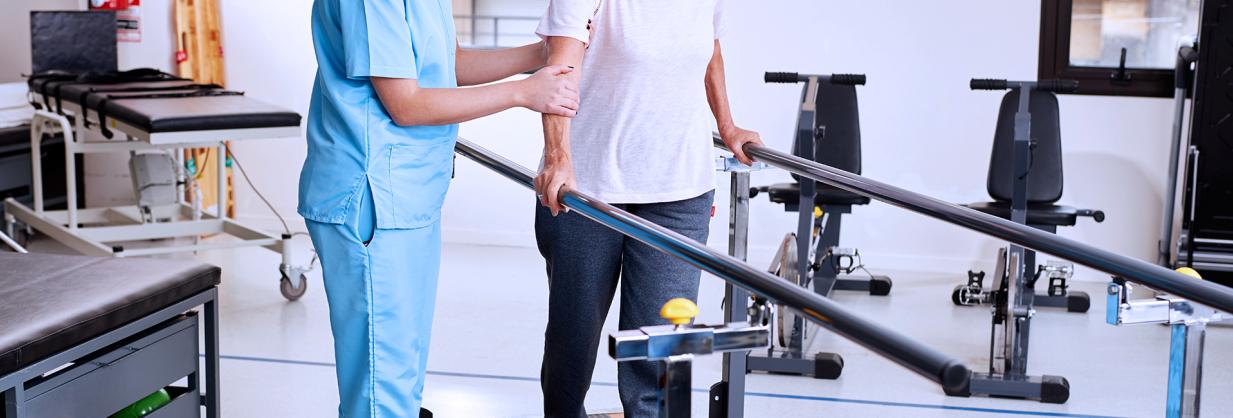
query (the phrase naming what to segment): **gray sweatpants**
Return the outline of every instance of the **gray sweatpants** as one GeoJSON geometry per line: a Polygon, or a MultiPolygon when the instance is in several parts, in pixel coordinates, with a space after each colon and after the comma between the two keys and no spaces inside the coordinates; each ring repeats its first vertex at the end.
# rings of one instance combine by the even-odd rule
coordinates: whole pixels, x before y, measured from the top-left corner
{"type": "MultiPolygon", "coordinates": [[[[583,403],[591,381],[603,324],[619,282],[621,289],[619,328],[623,330],[668,323],[659,316],[662,305],[670,299],[681,297],[696,301],[701,270],[573,212],[552,217],[547,208],[537,205],[535,229],[539,250],[546,260],[550,291],[548,324],[545,335],[545,352],[541,372],[541,380],[546,418],[578,418],[586,416],[583,403]]],[[[714,191],[696,197],[682,201],[646,204],[620,204],[614,206],[705,244],[708,234],[714,191]]],[[[623,362],[618,365],[618,388],[626,416],[633,418],[657,416],[657,378],[659,366],[657,362],[623,362]]]]}

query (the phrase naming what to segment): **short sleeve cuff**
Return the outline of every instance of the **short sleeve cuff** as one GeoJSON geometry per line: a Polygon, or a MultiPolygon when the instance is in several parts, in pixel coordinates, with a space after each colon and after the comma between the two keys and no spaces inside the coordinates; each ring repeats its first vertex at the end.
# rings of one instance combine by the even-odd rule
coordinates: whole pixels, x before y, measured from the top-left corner
{"type": "Polygon", "coordinates": [[[368,71],[358,71],[347,76],[354,79],[370,77],[395,78],[406,79],[414,79],[418,78],[418,73],[412,63],[405,66],[371,66],[363,70],[368,71]]]}
{"type": "Polygon", "coordinates": [[[588,30],[571,30],[567,29],[547,30],[540,29],[535,32],[540,38],[545,40],[549,37],[566,37],[578,40],[584,44],[589,44],[590,40],[589,39],[590,34],[588,30]]]}

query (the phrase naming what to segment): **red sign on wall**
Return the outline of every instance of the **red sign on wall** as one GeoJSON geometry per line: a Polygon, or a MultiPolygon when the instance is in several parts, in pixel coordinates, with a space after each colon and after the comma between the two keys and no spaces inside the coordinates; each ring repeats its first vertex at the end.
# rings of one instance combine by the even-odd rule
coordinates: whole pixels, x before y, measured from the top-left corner
{"type": "Polygon", "coordinates": [[[116,12],[117,20],[117,41],[122,42],[140,42],[141,38],[140,21],[141,23],[140,6],[140,0],[90,0],[90,6],[92,10],[112,10],[116,12]]]}

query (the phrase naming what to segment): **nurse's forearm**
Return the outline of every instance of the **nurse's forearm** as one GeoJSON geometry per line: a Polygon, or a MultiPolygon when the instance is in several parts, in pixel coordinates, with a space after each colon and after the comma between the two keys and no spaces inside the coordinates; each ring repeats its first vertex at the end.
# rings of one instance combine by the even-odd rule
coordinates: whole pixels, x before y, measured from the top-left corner
{"type": "Polygon", "coordinates": [[[730,130],[735,127],[726,90],[726,78],[723,59],[719,42],[717,39],[714,43],[713,55],[707,69],[705,79],[706,91],[708,102],[720,132],[730,130]]]}
{"type": "Polygon", "coordinates": [[[456,74],[458,83],[461,87],[488,83],[504,79],[517,74],[536,70],[544,66],[547,56],[547,49],[544,42],[537,43],[519,47],[494,50],[476,50],[459,48],[456,58],[456,74]]]}
{"type": "Polygon", "coordinates": [[[395,123],[401,126],[444,125],[464,122],[499,112],[513,107],[524,106],[527,99],[519,85],[520,81],[468,88],[419,88],[416,79],[375,78],[371,80],[386,110],[395,123]]]}

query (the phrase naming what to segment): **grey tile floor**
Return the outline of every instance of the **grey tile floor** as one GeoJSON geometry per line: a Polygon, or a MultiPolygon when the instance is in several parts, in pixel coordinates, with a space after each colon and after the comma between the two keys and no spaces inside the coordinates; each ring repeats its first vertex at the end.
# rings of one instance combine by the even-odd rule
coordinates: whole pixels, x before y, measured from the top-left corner
{"type": "MultiPolygon", "coordinates": [[[[1074,286],[1095,295],[1092,312],[1084,315],[1041,310],[1034,320],[1029,372],[1067,376],[1072,386],[1071,400],[1062,406],[1007,399],[945,397],[937,386],[839,337],[823,334],[813,340],[813,347],[842,353],[847,363],[843,376],[835,381],[758,374],[749,377],[746,417],[935,417],[1090,416],[1144,417],[1163,416],[1168,332],[1164,326],[1113,327],[1103,324],[1102,284],[1091,278],[1074,286]]],[[[546,314],[546,290],[542,260],[533,249],[466,245],[445,246],[425,398],[427,407],[441,417],[539,417],[541,393],[537,377],[542,348],[542,329],[546,314]]],[[[277,255],[257,248],[202,253],[195,258],[221,266],[224,272],[221,301],[222,400],[225,417],[333,417],[337,400],[327,309],[318,271],[310,274],[310,290],[302,301],[288,303],[277,293],[277,255]]],[[[989,316],[986,308],[954,307],[948,297],[961,272],[957,274],[880,271],[893,276],[896,286],[888,298],[841,292],[835,298],[856,311],[969,362],[974,369],[988,363],[989,316]]],[[[1233,329],[1216,327],[1209,332],[1204,385],[1204,417],[1233,416],[1233,350],[1233,329]]],[[[586,404],[593,411],[619,411],[614,363],[602,352],[586,404]]],[[[695,363],[695,416],[706,417],[704,389],[720,377],[719,357],[706,357],[695,363]]],[[[705,276],[700,300],[701,322],[719,322],[722,282],[705,276]]],[[[605,332],[616,330],[611,320],[605,332]]]]}

